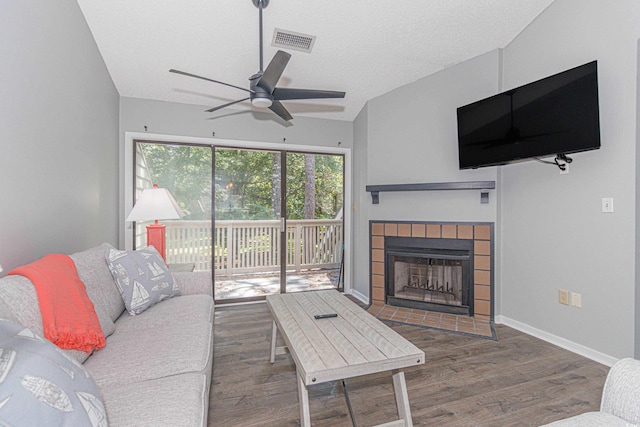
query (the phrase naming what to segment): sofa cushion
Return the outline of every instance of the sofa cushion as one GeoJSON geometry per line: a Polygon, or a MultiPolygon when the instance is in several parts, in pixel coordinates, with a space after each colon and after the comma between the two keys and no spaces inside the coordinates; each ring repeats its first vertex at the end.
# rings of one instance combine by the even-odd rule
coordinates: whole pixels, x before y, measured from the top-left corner
{"type": "Polygon", "coordinates": [[[82,365],[66,357],[55,345],[21,325],[5,320],[0,320],[0,376],[2,383],[0,390],[0,425],[41,425],[44,419],[50,425],[107,426],[106,414],[99,389],[82,365]]]}
{"type": "Polygon", "coordinates": [[[110,272],[105,258],[110,249],[115,249],[110,245],[104,242],[104,244],[87,250],[70,255],[76,266],[80,279],[84,282],[88,296],[93,302],[95,307],[99,307],[107,313],[112,321],[115,321],[125,309],[123,300],[114,280],[110,272]]]}
{"type": "Polygon", "coordinates": [[[6,276],[0,280],[0,300],[3,302],[2,306],[3,310],[0,314],[1,317],[24,326],[30,329],[39,335],[43,335],[43,328],[38,299],[36,291],[30,280],[23,276],[16,275],[14,276],[6,276]]]}
{"type": "Polygon", "coordinates": [[[208,395],[209,385],[206,376],[202,374],[188,373],[158,379],[112,387],[106,387],[102,389],[110,427],[134,425],[140,427],[206,426],[209,401],[208,395]]]}
{"type": "MultiPolygon", "coordinates": [[[[37,294],[33,285],[30,280],[23,276],[16,275],[14,276],[6,276],[0,280],[0,317],[22,325],[30,329],[40,336],[44,335],[42,319],[39,308],[39,304],[37,294]]],[[[115,330],[115,326],[106,313],[98,306],[94,306],[105,337],[112,334],[115,330]]],[[[61,350],[68,356],[81,363],[85,361],[89,356],[86,352],[77,350],[61,350]]]]}
{"type": "MultiPolygon", "coordinates": [[[[42,319],[40,312],[38,299],[36,291],[30,280],[23,276],[17,275],[0,278],[0,317],[22,325],[30,329],[38,335],[44,335],[42,319]]],[[[100,325],[106,338],[115,331],[115,326],[104,310],[94,304],[100,325]]],[[[68,356],[81,363],[87,359],[89,354],[83,351],[75,350],[61,350],[68,356]]]]}
{"type": "Polygon", "coordinates": [[[150,330],[158,326],[167,324],[176,325],[188,325],[195,322],[213,322],[214,305],[213,300],[210,296],[204,295],[188,295],[177,298],[173,298],[150,308],[141,315],[137,316],[130,316],[125,312],[117,321],[117,327],[119,334],[136,329],[143,329],[150,330]]]}
{"type": "Polygon", "coordinates": [[[152,246],[136,251],[122,251],[110,248],[107,261],[110,271],[117,284],[127,311],[132,315],[139,314],[159,302],[180,294],[179,290],[175,284],[173,278],[161,256],[154,247],[152,246]]]}
{"type": "Polygon", "coordinates": [[[188,372],[205,373],[210,366],[213,340],[212,324],[208,322],[196,321],[189,324],[174,324],[170,322],[150,328],[139,328],[120,331],[116,321],[116,332],[107,339],[107,345],[101,350],[96,352],[86,361],[84,365],[94,378],[99,386],[118,385],[155,379],[188,372]]]}
{"type": "Polygon", "coordinates": [[[81,350],[90,353],[94,350],[104,347],[106,341],[93,303],[87,294],[85,286],[78,276],[75,264],[69,256],[62,254],[48,254],[28,264],[20,266],[11,271],[8,275],[21,275],[27,277],[35,287],[38,298],[43,325],[45,338],[51,341],[60,348],[67,349],[81,350]]]}
{"type": "Polygon", "coordinates": [[[180,272],[172,273],[174,280],[182,295],[202,294],[206,295],[213,296],[212,276],[211,271],[197,271],[193,272],[180,272]]]}

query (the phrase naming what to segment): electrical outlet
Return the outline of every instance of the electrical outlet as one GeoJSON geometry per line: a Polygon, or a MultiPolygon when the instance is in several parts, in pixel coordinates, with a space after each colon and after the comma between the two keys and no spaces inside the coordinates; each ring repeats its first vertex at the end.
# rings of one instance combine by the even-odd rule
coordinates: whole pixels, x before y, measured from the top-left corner
{"type": "Polygon", "coordinates": [[[564,164],[564,169],[560,169],[560,175],[567,174],[569,174],[569,164],[567,163],[564,164]]]}
{"type": "Polygon", "coordinates": [[[566,305],[569,305],[569,291],[561,289],[559,291],[559,303],[566,305]]]}
{"type": "Polygon", "coordinates": [[[602,198],[602,212],[605,213],[612,213],[614,212],[613,203],[613,198],[602,198]]]}
{"type": "Polygon", "coordinates": [[[571,292],[571,304],[573,307],[580,308],[582,307],[581,298],[581,294],[577,293],[571,292]]]}

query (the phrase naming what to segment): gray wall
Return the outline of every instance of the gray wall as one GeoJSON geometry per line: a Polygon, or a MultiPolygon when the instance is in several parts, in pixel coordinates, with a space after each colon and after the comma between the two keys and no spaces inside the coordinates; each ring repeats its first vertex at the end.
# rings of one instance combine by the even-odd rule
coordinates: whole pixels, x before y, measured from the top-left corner
{"type": "Polygon", "coordinates": [[[368,108],[366,104],[354,121],[354,136],[352,157],[354,174],[353,187],[353,246],[353,255],[352,284],[355,291],[359,293],[361,298],[368,298],[369,292],[369,242],[368,209],[371,202],[370,196],[365,190],[367,183],[368,157],[367,153],[368,117],[368,108]]]}
{"type": "MultiPolygon", "coordinates": [[[[474,170],[459,170],[458,164],[456,107],[460,106],[496,93],[498,80],[499,51],[492,51],[395,90],[368,102],[368,130],[367,143],[368,157],[367,184],[396,184],[480,180],[496,180],[496,167],[474,170]]],[[[381,193],[379,205],[369,205],[369,218],[376,219],[445,221],[494,221],[496,216],[496,197],[490,197],[490,203],[480,205],[480,191],[444,191],[440,192],[381,193]]]]}
{"type": "MultiPolygon", "coordinates": [[[[458,164],[456,107],[496,94],[498,89],[499,63],[500,52],[496,50],[462,63],[371,100],[355,121],[355,152],[366,156],[366,165],[355,165],[356,174],[365,178],[356,191],[364,191],[364,185],[416,183],[480,180],[496,180],[496,167],[459,171],[458,164]]],[[[495,222],[496,218],[496,191],[490,191],[490,204],[480,204],[480,190],[472,191],[390,192],[380,193],[380,204],[372,205],[368,192],[361,200],[360,209],[354,229],[358,232],[354,242],[354,259],[364,258],[354,269],[354,287],[367,296],[369,289],[368,220],[477,221],[495,222]]],[[[354,155],[354,162],[358,162],[358,156],[354,155]]]]}
{"type": "MultiPolygon", "coordinates": [[[[639,64],[637,72],[636,101],[636,197],[636,226],[635,230],[636,254],[640,254],[640,216],[637,214],[640,213],[640,167],[637,166],[640,165],[640,41],[638,41],[637,48],[638,55],[637,64],[639,64]]],[[[635,358],[640,360],[640,262],[636,262],[635,277],[635,358]]]]}
{"type": "MultiPolygon", "coordinates": [[[[207,107],[201,106],[122,97],[120,101],[120,122],[121,176],[124,176],[124,132],[145,132],[144,126],[147,126],[147,132],[157,134],[211,138],[214,131],[216,138],[235,140],[280,143],[286,138],[286,144],[322,146],[349,148],[353,146],[353,122],[295,117],[288,126],[276,121],[272,113],[260,113],[229,110],[226,114],[219,115],[203,112],[207,107]]],[[[124,213],[121,212],[120,242],[124,245],[124,213]]],[[[124,206],[124,183],[121,187],[121,206],[124,206]]]]}
{"type": "Polygon", "coordinates": [[[640,4],[633,0],[610,2],[598,0],[557,0],[504,49],[504,90],[512,88],[593,60],[598,60],[602,149],[595,151],[576,154],[568,175],[560,175],[557,168],[534,162],[528,162],[502,167],[501,194],[502,269],[501,274],[502,305],[501,315],[614,357],[632,356],[634,352],[634,311],[636,254],[635,250],[636,200],[636,112],[637,40],[640,35],[640,4]],[[558,303],[558,288],[582,294],[582,308],[578,309],[558,303]],[[615,213],[601,213],[601,197],[614,197],[615,213]]]}
{"type": "Polygon", "coordinates": [[[67,253],[84,249],[103,242],[117,243],[118,159],[118,95],[76,1],[0,1],[0,82],[0,262],[6,271],[50,252],[67,253]]]}
{"type": "Polygon", "coordinates": [[[282,143],[285,137],[287,144],[328,146],[338,147],[338,142],[343,142],[339,147],[347,148],[352,146],[353,134],[353,122],[298,117],[294,117],[290,125],[285,125],[275,119],[273,114],[228,109],[226,114],[221,112],[205,113],[206,106],[201,106],[122,97],[120,103],[121,139],[125,131],[136,132],[145,132],[144,125],[149,133],[202,137],[211,137],[214,131],[216,138],[238,140],[282,143]]]}

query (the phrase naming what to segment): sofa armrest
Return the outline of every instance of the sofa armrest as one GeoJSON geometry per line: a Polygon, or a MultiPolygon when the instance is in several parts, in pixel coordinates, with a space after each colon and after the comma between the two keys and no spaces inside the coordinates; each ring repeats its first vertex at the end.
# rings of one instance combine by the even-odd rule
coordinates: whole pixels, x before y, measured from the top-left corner
{"type": "Polygon", "coordinates": [[[601,411],[609,413],[623,419],[627,422],[633,424],[640,424],[640,361],[631,358],[627,358],[619,361],[610,369],[605,382],[601,404],[601,411]]]}
{"type": "Polygon", "coordinates": [[[175,282],[180,290],[181,295],[204,294],[211,296],[213,296],[213,290],[211,272],[209,271],[198,271],[194,272],[177,272],[172,274],[175,282]]]}

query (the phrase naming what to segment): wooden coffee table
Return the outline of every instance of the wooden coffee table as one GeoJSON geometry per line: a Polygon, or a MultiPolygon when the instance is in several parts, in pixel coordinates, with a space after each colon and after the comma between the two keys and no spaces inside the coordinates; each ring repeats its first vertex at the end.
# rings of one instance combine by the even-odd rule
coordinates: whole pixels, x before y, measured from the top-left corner
{"type": "MultiPolygon", "coordinates": [[[[301,423],[302,427],[311,426],[307,386],[330,381],[342,380],[353,377],[386,371],[393,371],[393,382],[399,419],[383,426],[413,426],[403,368],[423,364],[425,359],[424,352],[343,295],[334,290],[326,290],[266,296],[266,301],[273,317],[273,324],[270,361],[274,363],[276,354],[284,354],[287,348],[296,364],[301,423]],[[276,347],[276,338],[278,330],[283,337],[287,347],[276,347]],[[334,313],[338,317],[317,319],[313,316],[334,313]]],[[[355,423],[345,386],[345,394],[352,419],[355,423]]]]}

